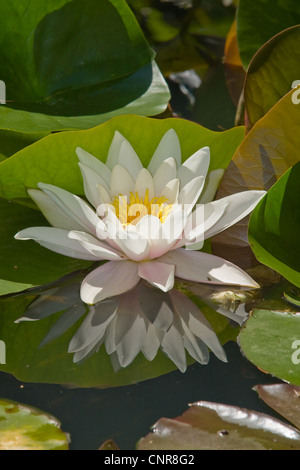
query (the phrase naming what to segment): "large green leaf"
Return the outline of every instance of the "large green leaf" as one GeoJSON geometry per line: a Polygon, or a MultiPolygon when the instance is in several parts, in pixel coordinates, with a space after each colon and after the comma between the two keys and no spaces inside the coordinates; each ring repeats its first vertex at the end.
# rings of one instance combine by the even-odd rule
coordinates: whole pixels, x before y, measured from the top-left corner
{"type": "Polygon", "coordinates": [[[238,338],[241,349],[246,358],[264,371],[286,381],[296,385],[300,385],[300,369],[299,365],[300,361],[300,314],[280,311],[264,310],[254,310],[253,313],[247,321],[238,338]]]}
{"type": "Polygon", "coordinates": [[[237,30],[239,47],[241,58],[245,68],[247,68],[253,56],[260,47],[271,38],[281,31],[289,27],[296,25],[300,23],[300,8],[298,0],[290,0],[287,2],[283,0],[275,0],[271,1],[265,0],[257,0],[254,2],[251,0],[239,0],[237,12],[237,30]]]}
{"type": "Polygon", "coordinates": [[[122,114],[134,103],[133,109],[142,114],[156,114],[165,110],[169,97],[168,88],[153,60],[154,55],[125,0],[87,0],[83,3],[79,0],[49,0],[37,4],[32,0],[25,4],[15,0],[8,2],[0,0],[0,16],[5,19],[0,32],[0,42],[1,78],[6,84],[7,105],[0,108],[0,128],[29,132],[92,127],[111,117],[111,113],[122,114]],[[149,103],[149,94],[154,98],[153,103],[149,103]]]}
{"type": "Polygon", "coordinates": [[[249,229],[249,239],[251,247],[257,259],[262,263],[272,268],[277,271],[296,286],[300,287],[300,264],[299,249],[300,227],[300,188],[299,184],[300,178],[300,161],[282,176],[255,208],[250,218],[249,229]]]}
{"type": "MultiPolygon", "coordinates": [[[[284,423],[265,414],[242,408],[216,403],[201,401],[192,404],[189,409],[180,416],[174,419],[162,418],[153,426],[153,432],[140,440],[137,446],[138,450],[146,450],[150,451],[157,450],[293,450],[300,449],[299,439],[300,435],[296,429],[284,423]]],[[[193,456],[181,456],[181,463],[193,463],[193,456]]],[[[180,462],[179,457],[174,457],[180,462]]]]}
{"type": "Polygon", "coordinates": [[[181,142],[183,161],[203,146],[209,146],[211,150],[211,161],[210,170],[218,168],[226,168],[235,150],[242,140],[244,135],[244,128],[241,127],[222,132],[214,132],[188,121],[180,119],[168,119],[160,120],[130,115],[117,117],[101,125],[89,130],[56,133],[48,136],[0,163],[0,196],[10,199],[28,197],[26,189],[30,187],[36,187],[38,182],[50,183],[78,194],[83,194],[83,186],[75,150],[79,146],[105,162],[115,130],[117,130],[127,138],[133,146],[144,165],[148,164],[160,140],[166,131],[173,128],[177,133],[181,142]]]}
{"type": "Polygon", "coordinates": [[[282,31],[261,47],[252,60],[247,71],[244,94],[245,98],[245,104],[249,120],[252,125],[257,121],[290,90],[293,83],[296,77],[300,77],[300,52],[298,46],[300,39],[300,26],[295,26],[282,31]]]}
{"type": "Polygon", "coordinates": [[[69,439],[67,435],[62,432],[60,428],[61,423],[55,418],[35,408],[11,401],[0,399],[0,450],[68,450],[68,443],[69,439]]]}
{"type": "Polygon", "coordinates": [[[5,158],[9,157],[29,145],[30,145],[40,139],[49,134],[44,132],[32,133],[26,133],[1,129],[0,130],[0,161],[4,160],[5,158]]]}

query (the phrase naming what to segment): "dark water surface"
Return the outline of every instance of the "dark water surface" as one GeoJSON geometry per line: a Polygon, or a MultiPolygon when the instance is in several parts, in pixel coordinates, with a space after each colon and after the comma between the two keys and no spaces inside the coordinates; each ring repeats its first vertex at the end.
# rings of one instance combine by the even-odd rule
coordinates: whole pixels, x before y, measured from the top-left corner
{"type": "Polygon", "coordinates": [[[122,450],[132,450],[140,438],[148,434],[152,425],[161,417],[175,418],[186,410],[189,403],[204,400],[242,407],[266,413],[277,418],[280,417],[261,401],[252,387],[258,384],[280,383],[280,380],[263,373],[242,356],[236,342],[229,342],[224,346],[228,359],[228,363],[223,363],[212,354],[208,366],[198,364],[190,365],[185,373],[175,371],[157,378],[127,386],[105,389],[73,389],[58,385],[19,382],[11,375],[0,371],[0,397],[31,405],[51,414],[61,421],[63,431],[69,433],[71,439],[70,450],[96,450],[106,439],[113,439],[122,450]]]}

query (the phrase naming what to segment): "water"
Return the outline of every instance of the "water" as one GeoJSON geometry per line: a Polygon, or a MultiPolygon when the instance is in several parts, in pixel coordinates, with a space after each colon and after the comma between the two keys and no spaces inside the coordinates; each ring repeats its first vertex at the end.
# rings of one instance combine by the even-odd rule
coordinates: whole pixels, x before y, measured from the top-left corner
{"type": "Polygon", "coordinates": [[[96,450],[106,439],[113,439],[121,450],[133,450],[138,440],[150,432],[150,428],[161,417],[173,418],[184,412],[190,403],[203,400],[243,407],[265,413],[278,418],[278,415],[262,402],[252,388],[255,384],[266,384],[277,383],[281,381],[263,373],[242,356],[237,343],[230,341],[224,346],[228,359],[228,363],[223,363],[211,354],[209,365],[203,366],[196,363],[190,366],[184,374],[178,371],[172,372],[154,379],[127,386],[104,389],[89,388],[85,389],[73,389],[58,385],[20,382],[9,374],[0,371],[0,397],[13,400],[36,407],[53,415],[61,421],[63,430],[71,435],[70,450],[96,450]]]}

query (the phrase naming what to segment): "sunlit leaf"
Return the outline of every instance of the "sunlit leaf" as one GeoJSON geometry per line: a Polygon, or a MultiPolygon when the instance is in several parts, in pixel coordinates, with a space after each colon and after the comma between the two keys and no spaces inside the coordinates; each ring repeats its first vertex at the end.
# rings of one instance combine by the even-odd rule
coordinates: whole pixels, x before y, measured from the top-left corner
{"type": "Polygon", "coordinates": [[[0,164],[0,196],[10,199],[28,197],[26,189],[32,187],[36,187],[38,182],[50,183],[78,194],[83,194],[83,186],[75,150],[79,146],[104,162],[115,131],[117,130],[127,138],[135,149],[144,165],[148,164],[160,140],[166,131],[172,128],[177,132],[182,148],[183,161],[201,147],[209,146],[211,150],[211,163],[210,170],[218,168],[226,168],[233,154],[243,137],[244,133],[244,127],[231,129],[225,132],[214,132],[188,121],[179,119],[166,119],[160,120],[130,115],[132,116],[117,117],[95,128],[83,131],[65,132],[53,134],[24,149],[0,164]]]}
{"type": "Polygon", "coordinates": [[[300,387],[287,384],[282,384],[278,384],[262,385],[258,385],[254,387],[261,399],[269,405],[273,409],[281,415],[299,429],[300,429],[300,387]]]}
{"type": "Polygon", "coordinates": [[[295,429],[267,415],[246,409],[222,404],[202,401],[191,404],[189,409],[180,416],[174,419],[162,418],[153,426],[153,432],[140,440],[137,446],[138,450],[267,450],[285,450],[300,449],[300,433],[295,429]]]}
{"type": "Polygon", "coordinates": [[[300,385],[300,318],[300,314],[280,311],[264,310],[255,310],[247,321],[239,336],[239,341],[242,352],[253,363],[259,368],[266,372],[295,385],[300,385]]]}
{"type": "Polygon", "coordinates": [[[254,210],[250,218],[249,229],[249,239],[251,247],[257,259],[262,263],[277,271],[292,283],[300,288],[300,260],[298,255],[299,251],[300,223],[300,209],[299,205],[300,197],[300,189],[299,185],[300,175],[300,161],[280,178],[254,210]]]}
{"type": "MultiPolygon", "coordinates": [[[[287,93],[291,90],[292,85],[300,76],[300,52],[298,48],[300,37],[300,26],[294,26],[279,33],[262,46],[251,61],[247,71],[244,94],[246,109],[249,121],[253,125],[274,105],[287,93]]],[[[295,98],[297,93],[295,89],[295,98]]]]}
{"type": "Polygon", "coordinates": [[[69,437],[60,429],[61,423],[55,418],[37,409],[11,401],[0,399],[0,450],[68,450],[69,437]]]}

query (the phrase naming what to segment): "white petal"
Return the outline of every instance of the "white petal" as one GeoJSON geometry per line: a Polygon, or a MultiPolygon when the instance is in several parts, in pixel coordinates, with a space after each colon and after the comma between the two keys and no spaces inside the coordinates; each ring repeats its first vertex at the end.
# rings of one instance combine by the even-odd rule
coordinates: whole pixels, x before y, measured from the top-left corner
{"type": "Polygon", "coordinates": [[[74,226],[74,229],[78,229],[80,225],[82,231],[86,231],[90,233],[96,233],[96,229],[99,219],[95,212],[91,208],[84,200],[77,196],[65,190],[52,185],[40,183],[38,185],[59,207],[62,210],[66,213],[68,217],[73,219],[76,223],[77,227],[74,226]]]}
{"type": "Polygon", "coordinates": [[[205,236],[206,239],[212,237],[217,234],[230,227],[236,223],[241,220],[251,212],[266,193],[263,191],[250,190],[234,194],[216,201],[207,204],[207,206],[211,205],[212,209],[216,211],[220,204],[224,204],[225,201],[228,204],[226,208],[224,213],[217,223],[213,225],[210,229],[206,231],[205,236]]]}
{"type": "Polygon", "coordinates": [[[144,168],[142,169],[141,169],[137,176],[135,186],[135,191],[140,195],[138,196],[144,197],[147,189],[148,191],[148,199],[151,200],[154,198],[155,194],[153,180],[151,173],[145,168],[144,168]]]}
{"type": "Polygon", "coordinates": [[[205,180],[204,176],[200,176],[195,178],[185,185],[181,190],[178,197],[178,203],[184,205],[187,213],[190,213],[199,198],[204,186],[205,180]]]}
{"type": "Polygon", "coordinates": [[[84,185],[84,191],[87,198],[90,203],[96,208],[100,205],[102,201],[101,201],[98,189],[98,185],[102,185],[108,192],[110,190],[109,186],[101,176],[95,171],[86,165],[79,162],[79,165],[83,179],[84,185]]]}
{"type": "Polygon", "coordinates": [[[159,166],[155,172],[153,176],[153,180],[155,189],[155,194],[159,196],[161,192],[167,183],[171,180],[175,179],[177,174],[177,167],[176,160],[172,157],[170,157],[162,162],[159,166]]]}
{"type": "Polygon", "coordinates": [[[68,237],[73,240],[78,240],[78,241],[86,251],[90,253],[96,257],[101,260],[113,260],[117,261],[126,258],[121,253],[114,249],[106,243],[99,240],[95,238],[91,235],[83,232],[75,231],[70,231],[68,237]]]}
{"type": "Polygon", "coordinates": [[[182,238],[184,228],[186,224],[187,220],[187,214],[181,205],[174,205],[170,213],[163,224],[161,224],[161,229],[158,238],[151,239],[150,243],[151,247],[149,255],[149,259],[157,258],[161,256],[168,251],[172,249],[174,245],[182,238]]]}
{"type": "Polygon", "coordinates": [[[54,227],[69,230],[75,229],[76,230],[83,230],[83,225],[75,220],[66,213],[61,207],[56,204],[50,196],[43,191],[38,189],[29,189],[28,192],[30,196],[34,201],[40,209],[43,214],[50,224],[54,227]]]}
{"type": "Polygon", "coordinates": [[[179,167],[177,175],[181,182],[181,187],[185,186],[188,183],[193,179],[198,176],[203,176],[205,179],[206,177],[210,162],[210,151],[209,147],[204,147],[196,152],[190,157],[179,167]]]}
{"type": "Polygon", "coordinates": [[[188,249],[196,249],[195,246],[203,245],[205,234],[209,230],[217,223],[224,213],[229,202],[223,201],[222,203],[220,202],[217,206],[213,206],[210,204],[201,205],[197,205],[197,207],[189,217],[185,228],[184,233],[185,238],[183,240],[182,246],[185,244],[188,249]]]}
{"type": "Polygon", "coordinates": [[[156,171],[163,161],[170,157],[174,158],[176,162],[178,167],[181,165],[181,149],[179,139],[176,133],[173,129],[171,129],[165,133],[157,147],[149,164],[148,169],[153,176],[156,171]]]}
{"type": "Polygon", "coordinates": [[[126,140],[124,136],[117,131],[114,134],[108,153],[106,164],[111,170],[118,164],[118,161],[122,144],[126,140]]]}
{"type": "Polygon", "coordinates": [[[80,295],[83,302],[90,304],[94,304],[108,297],[119,295],[132,289],[139,281],[138,271],[136,263],[129,261],[109,261],[93,271],[86,276],[82,283],[80,295]]]}
{"type": "Polygon", "coordinates": [[[174,266],[162,263],[158,261],[147,261],[138,264],[138,275],[147,281],[151,284],[165,292],[166,292],[173,288],[174,284],[174,274],[175,270],[174,266]]]}
{"type": "Polygon", "coordinates": [[[138,156],[129,142],[125,138],[121,145],[117,163],[127,169],[127,170],[135,181],[139,173],[143,168],[143,166],[138,156]]]}
{"type": "Polygon", "coordinates": [[[68,352],[76,352],[87,347],[91,344],[96,342],[97,343],[101,340],[109,324],[117,313],[118,303],[115,299],[111,299],[102,302],[98,306],[94,307],[88,314],[75,334],[72,338],[69,344],[68,352]]]}
{"type": "Polygon", "coordinates": [[[172,180],[171,180],[166,184],[162,190],[159,195],[161,197],[166,197],[167,199],[167,204],[173,204],[178,202],[178,198],[179,192],[180,183],[179,179],[174,179],[172,180]]]}
{"type": "Polygon", "coordinates": [[[202,252],[187,250],[181,248],[170,252],[160,258],[161,262],[169,263],[175,265],[175,276],[190,281],[215,284],[234,285],[256,288],[259,286],[250,276],[241,269],[233,264],[219,257],[202,252]]]}
{"type": "Polygon", "coordinates": [[[126,238],[119,238],[117,235],[115,242],[125,254],[128,258],[134,261],[141,261],[147,258],[149,254],[150,250],[150,245],[148,240],[140,236],[140,234],[135,231],[126,231],[126,238]]]}
{"type": "Polygon", "coordinates": [[[27,240],[31,239],[37,242],[42,246],[60,254],[74,258],[80,259],[91,260],[95,261],[99,258],[84,248],[80,242],[69,238],[69,231],[62,229],[51,227],[32,227],[23,230],[16,234],[14,238],[18,239],[27,240]]]}
{"type": "Polygon", "coordinates": [[[116,165],[112,170],[111,179],[111,196],[112,200],[115,196],[121,195],[120,194],[129,198],[130,192],[134,191],[135,184],[133,178],[129,173],[124,167],[120,165],[116,165]]]}
{"type": "Polygon", "coordinates": [[[223,169],[215,169],[217,170],[213,170],[207,175],[205,185],[202,192],[200,196],[199,203],[204,204],[205,204],[214,200],[215,196],[221,180],[224,174],[225,170],[223,169]]]}
{"type": "Polygon", "coordinates": [[[106,185],[110,184],[111,171],[107,165],[106,165],[101,161],[89,153],[79,147],[76,150],[76,152],[80,162],[85,165],[89,167],[97,173],[104,180],[106,185]]]}
{"type": "Polygon", "coordinates": [[[158,217],[157,217],[153,215],[147,215],[143,217],[142,217],[136,225],[135,228],[137,233],[139,233],[141,237],[146,239],[150,241],[159,239],[160,234],[162,225],[158,217]]]}

